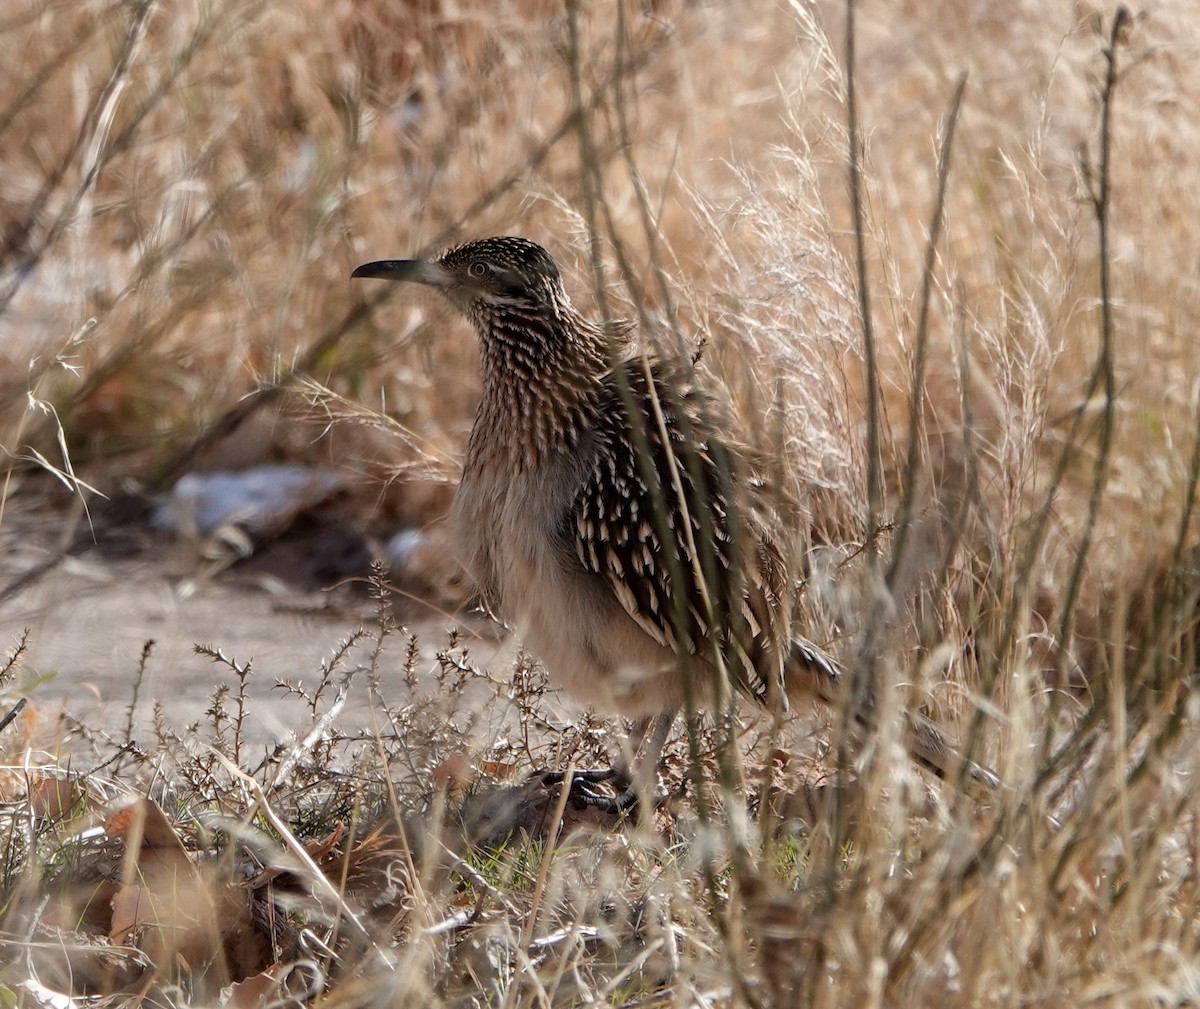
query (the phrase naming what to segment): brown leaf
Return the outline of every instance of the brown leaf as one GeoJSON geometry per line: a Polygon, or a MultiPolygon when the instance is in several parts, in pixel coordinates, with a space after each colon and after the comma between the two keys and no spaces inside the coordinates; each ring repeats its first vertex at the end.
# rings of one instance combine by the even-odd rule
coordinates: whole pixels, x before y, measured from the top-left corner
{"type": "MultiPolygon", "coordinates": [[[[311,839],[304,843],[304,849],[315,862],[321,863],[342,839],[346,831],[345,824],[339,821],[331,832],[323,839],[311,839]]],[[[294,869],[269,864],[243,884],[248,890],[256,890],[270,882],[286,876],[290,879],[294,876],[294,869]]]]}
{"type": "Polygon", "coordinates": [[[175,850],[181,853],[186,852],[183,842],[158,805],[148,798],[136,797],[123,805],[113,809],[104,820],[105,831],[111,836],[122,838],[127,845],[143,848],[162,848],[175,850]]]}
{"type": "Polygon", "coordinates": [[[333,829],[327,837],[321,840],[311,839],[304,844],[305,851],[317,862],[330,852],[344,836],[346,830],[344,822],[338,821],[333,829]]]}
{"type": "Polygon", "coordinates": [[[292,966],[277,963],[258,974],[231,985],[222,991],[222,1005],[229,1009],[257,1009],[275,1000],[278,990],[290,971],[292,966]]]}
{"type": "Polygon", "coordinates": [[[70,814],[85,793],[79,786],[78,780],[73,777],[44,777],[33,784],[28,793],[28,800],[32,813],[38,818],[54,821],[61,820],[70,814]]]}
{"type": "Polygon", "coordinates": [[[469,754],[460,751],[448,757],[432,769],[431,776],[436,784],[445,786],[451,790],[462,789],[466,788],[472,784],[476,776],[475,770],[471,764],[469,754]]]}
{"type": "Polygon", "coordinates": [[[515,774],[517,770],[517,764],[510,762],[505,762],[493,760],[486,760],[481,763],[481,768],[482,772],[499,780],[507,780],[512,778],[515,774]]]}
{"type": "Polygon", "coordinates": [[[149,892],[142,886],[135,884],[128,884],[118,888],[111,901],[112,909],[112,916],[110,928],[110,937],[120,942],[131,932],[144,925],[157,924],[159,919],[149,892]]]}
{"type": "MultiPolygon", "coordinates": [[[[37,978],[40,983],[61,992],[107,993],[133,983],[143,968],[141,962],[125,948],[114,948],[107,938],[92,932],[58,927],[41,920],[33,925],[32,941],[23,950],[31,976],[37,978]]],[[[85,998],[76,1003],[81,1006],[88,1004],[85,998]]]]}

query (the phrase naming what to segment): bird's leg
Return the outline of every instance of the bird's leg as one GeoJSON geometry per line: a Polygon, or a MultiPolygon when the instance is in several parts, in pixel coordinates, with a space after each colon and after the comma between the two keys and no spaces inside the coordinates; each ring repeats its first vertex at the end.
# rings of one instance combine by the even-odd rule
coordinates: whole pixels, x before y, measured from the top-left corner
{"type": "Polygon", "coordinates": [[[627,788],[620,798],[632,806],[639,795],[655,795],[658,766],[667,739],[676,717],[676,710],[672,710],[652,716],[646,716],[635,721],[619,759],[617,767],[627,788]]]}

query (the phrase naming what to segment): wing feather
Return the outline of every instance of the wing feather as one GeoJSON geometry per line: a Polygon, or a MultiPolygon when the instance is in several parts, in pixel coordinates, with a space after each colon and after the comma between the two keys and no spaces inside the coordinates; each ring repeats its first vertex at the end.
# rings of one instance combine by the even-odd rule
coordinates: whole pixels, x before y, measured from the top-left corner
{"type": "Polygon", "coordinates": [[[763,701],[771,690],[761,669],[777,614],[762,584],[760,555],[764,545],[755,541],[748,503],[737,500],[747,481],[742,459],[718,434],[719,426],[711,403],[687,375],[653,370],[651,378],[637,360],[617,367],[607,378],[596,428],[597,440],[594,463],[561,526],[583,568],[599,577],[630,616],[655,641],[674,650],[700,656],[710,667],[714,647],[719,649],[736,686],[763,701]]]}

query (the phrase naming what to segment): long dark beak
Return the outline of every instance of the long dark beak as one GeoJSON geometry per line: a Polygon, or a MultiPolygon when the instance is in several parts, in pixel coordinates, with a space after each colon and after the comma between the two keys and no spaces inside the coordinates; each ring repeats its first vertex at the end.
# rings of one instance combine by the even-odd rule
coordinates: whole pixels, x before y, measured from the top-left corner
{"type": "Polygon", "coordinates": [[[351,274],[351,278],[372,278],[419,283],[439,287],[449,286],[453,281],[453,275],[436,261],[424,260],[385,260],[367,263],[356,268],[351,274]]]}

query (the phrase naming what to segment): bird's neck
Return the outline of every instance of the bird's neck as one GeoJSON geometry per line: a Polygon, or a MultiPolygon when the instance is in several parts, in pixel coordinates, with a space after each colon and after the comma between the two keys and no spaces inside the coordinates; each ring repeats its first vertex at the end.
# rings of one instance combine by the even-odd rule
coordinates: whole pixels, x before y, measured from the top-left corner
{"type": "Polygon", "coordinates": [[[521,318],[495,317],[480,328],[482,393],[468,450],[468,466],[475,449],[486,443],[488,455],[500,464],[520,472],[540,465],[557,453],[574,452],[593,421],[601,380],[612,365],[611,340],[597,327],[572,310],[553,317],[521,318]]]}

